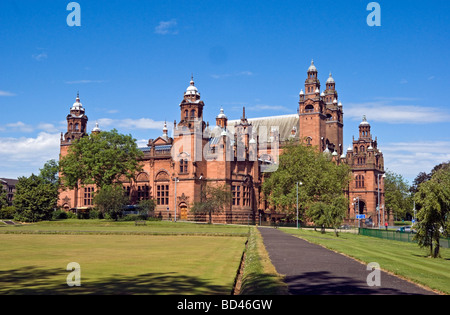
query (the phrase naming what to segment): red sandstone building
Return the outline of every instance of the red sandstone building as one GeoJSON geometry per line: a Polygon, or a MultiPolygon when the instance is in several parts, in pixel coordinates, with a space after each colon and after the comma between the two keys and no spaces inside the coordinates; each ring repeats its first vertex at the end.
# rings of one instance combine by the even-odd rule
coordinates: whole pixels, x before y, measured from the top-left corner
{"type": "MultiPolygon", "coordinates": [[[[263,173],[276,169],[279,155],[286,142],[305,139],[306,143],[317,147],[326,154],[330,154],[336,163],[346,163],[351,166],[353,177],[347,192],[350,205],[346,222],[357,225],[356,214],[365,214],[367,219],[377,226],[379,221],[383,224],[387,220],[383,210],[384,200],[384,167],[383,156],[370,132],[370,126],[365,117],[359,127],[359,137],[345,153],[343,146],[343,107],[339,99],[331,73],[326,82],[326,88],[322,92],[317,70],[312,61],[305,82],[305,91],[300,91],[297,114],[247,119],[244,107],[241,119],[229,121],[222,108],[216,118],[215,127],[203,120],[204,103],[192,79],[181,100],[179,121],[174,121],[173,136],[169,137],[167,125],[165,125],[161,137],[149,140],[146,148],[141,148],[144,154],[142,162],[143,169],[133,182],[125,180],[121,183],[132,202],[152,198],[157,201],[156,214],[164,219],[191,220],[207,220],[206,216],[196,216],[188,210],[195,200],[199,202],[203,186],[210,183],[226,184],[232,190],[232,203],[222,213],[213,215],[213,222],[232,223],[245,223],[260,219],[269,220],[276,218],[276,214],[267,209],[261,190],[263,173]]],[[[87,117],[78,94],[67,118],[67,133],[61,135],[61,156],[65,156],[73,141],[87,135],[87,117]]],[[[95,186],[86,186],[76,190],[60,190],[59,205],[67,209],[88,209],[93,206],[92,197],[95,186]]],[[[97,125],[91,132],[101,132],[97,125]]]]}

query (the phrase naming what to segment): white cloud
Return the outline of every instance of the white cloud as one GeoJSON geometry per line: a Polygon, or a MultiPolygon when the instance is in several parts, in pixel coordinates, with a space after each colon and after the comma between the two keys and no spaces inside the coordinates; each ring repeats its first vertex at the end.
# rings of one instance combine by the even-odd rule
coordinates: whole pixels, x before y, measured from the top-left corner
{"type": "Polygon", "coordinates": [[[0,177],[6,177],[15,178],[21,176],[29,176],[33,173],[37,174],[44,164],[49,160],[53,159],[58,160],[59,156],[60,134],[58,133],[54,133],[40,132],[37,137],[4,138],[0,138],[0,177]]]}
{"type": "Polygon", "coordinates": [[[19,121],[15,123],[11,123],[7,124],[3,127],[0,130],[4,131],[17,132],[31,132],[35,129],[30,125],[26,124],[20,121],[19,121]]]}
{"type": "Polygon", "coordinates": [[[46,132],[58,132],[59,130],[56,126],[50,123],[41,123],[36,127],[40,130],[42,130],[46,132]]]}
{"type": "Polygon", "coordinates": [[[362,103],[354,103],[344,104],[345,117],[356,120],[360,120],[364,114],[369,121],[375,121],[393,124],[405,124],[409,123],[414,124],[422,124],[443,122],[447,122],[450,118],[450,113],[446,112],[439,108],[414,105],[392,105],[390,100],[384,101],[379,101],[362,103]]]}
{"type": "Polygon", "coordinates": [[[157,34],[164,35],[174,35],[178,34],[178,30],[176,29],[177,25],[177,23],[176,19],[172,19],[168,21],[161,21],[158,26],[155,27],[155,31],[153,31],[157,34]]]}
{"type": "Polygon", "coordinates": [[[33,54],[32,57],[34,59],[37,61],[41,61],[47,59],[48,57],[47,53],[45,52],[44,52],[37,54],[33,54]]]}
{"type": "Polygon", "coordinates": [[[416,142],[396,142],[384,144],[381,148],[385,161],[385,168],[402,175],[412,183],[412,180],[421,172],[430,172],[433,167],[443,162],[446,162],[450,160],[450,141],[420,141],[416,142]]]}
{"type": "Polygon", "coordinates": [[[16,94],[6,91],[0,90],[0,96],[16,96],[16,94]]]}
{"type": "Polygon", "coordinates": [[[164,126],[164,121],[155,121],[152,119],[147,118],[131,119],[130,118],[122,119],[101,118],[97,120],[100,128],[109,127],[113,128],[134,129],[154,129],[161,130],[164,126]]]}

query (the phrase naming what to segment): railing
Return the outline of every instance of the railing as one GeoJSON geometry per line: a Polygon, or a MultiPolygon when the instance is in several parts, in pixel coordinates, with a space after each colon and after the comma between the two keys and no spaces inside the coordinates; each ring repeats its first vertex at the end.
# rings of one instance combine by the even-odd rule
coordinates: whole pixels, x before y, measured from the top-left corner
{"type": "MultiPolygon", "coordinates": [[[[364,228],[360,228],[358,234],[372,237],[376,237],[384,239],[391,240],[406,242],[418,242],[412,238],[414,238],[415,233],[399,232],[392,230],[369,229],[364,228]]],[[[444,248],[450,248],[450,239],[446,238],[440,238],[440,246],[444,248]]]]}

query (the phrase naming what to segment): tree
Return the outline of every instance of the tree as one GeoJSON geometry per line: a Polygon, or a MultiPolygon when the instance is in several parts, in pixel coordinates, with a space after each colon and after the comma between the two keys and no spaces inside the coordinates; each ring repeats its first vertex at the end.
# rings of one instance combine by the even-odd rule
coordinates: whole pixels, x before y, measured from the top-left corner
{"type": "Polygon", "coordinates": [[[207,184],[202,187],[201,197],[201,201],[195,202],[191,208],[191,212],[195,214],[208,214],[209,218],[209,223],[212,223],[212,213],[219,213],[223,211],[225,206],[230,205],[231,200],[232,196],[229,187],[225,184],[219,185],[207,184]]]}
{"type": "Polygon", "coordinates": [[[125,194],[121,185],[119,183],[114,185],[106,185],[102,186],[100,190],[94,194],[93,201],[96,206],[103,214],[107,214],[113,219],[117,221],[125,206],[129,200],[125,194]]]}
{"type": "Polygon", "coordinates": [[[311,147],[302,143],[298,145],[289,145],[280,157],[280,163],[277,171],[270,174],[264,181],[262,188],[264,193],[268,200],[269,204],[275,208],[277,212],[285,214],[288,218],[293,219],[296,215],[297,183],[301,182],[298,199],[301,207],[301,216],[306,215],[308,219],[323,228],[327,226],[334,227],[336,232],[338,226],[342,223],[348,207],[344,192],[347,188],[350,178],[350,168],[344,164],[339,165],[332,161],[329,155],[318,152],[317,148],[311,147]]]}
{"type": "Polygon", "coordinates": [[[405,179],[399,174],[390,171],[386,171],[386,177],[384,182],[385,196],[385,204],[386,210],[388,214],[388,218],[391,213],[398,217],[404,218],[409,212],[413,208],[409,185],[405,179]]]}
{"type": "Polygon", "coordinates": [[[94,133],[73,142],[69,149],[68,154],[60,159],[60,170],[62,174],[62,182],[64,186],[72,189],[82,185],[94,184],[98,187],[109,186],[119,182],[120,178],[124,176],[130,179],[134,178],[135,174],[141,170],[139,160],[143,157],[143,153],[138,148],[135,140],[129,135],[121,135],[115,129],[109,132],[94,133]]]}
{"type": "Polygon", "coordinates": [[[417,214],[418,224],[416,225],[417,233],[415,237],[421,247],[430,247],[430,256],[434,258],[439,257],[439,253],[440,247],[439,242],[441,234],[447,238],[450,230],[450,167],[444,167],[434,173],[431,179],[421,184],[414,198],[420,209],[417,214]]]}
{"type": "Polygon", "coordinates": [[[44,165],[42,169],[40,169],[40,173],[39,176],[45,181],[54,185],[57,186],[59,185],[59,180],[58,176],[59,168],[59,163],[53,159],[48,161],[44,164],[44,165]]]}
{"type": "Polygon", "coordinates": [[[36,222],[42,220],[46,220],[50,219],[52,213],[56,207],[58,196],[58,192],[54,185],[45,181],[45,180],[33,174],[29,177],[20,177],[16,185],[16,191],[14,199],[14,204],[16,211],[15,219],[27,222],[36,222]]]}
{"type": "Polygon", "coordinates": [[[154,210],[156,206],[156,201],[153,199],[150,199],[146,200],[142,200],[138,203],[137,207],[140,214],[146,215],[151,217],[154,216],[154,210]]]}
{"type": "Polygon", "coordinates": [[[427,181],[431,179],[434,174],[435,173],[441,169],[446,168],[450,166],[450,161],[448,162],[444,162],[437,165],[432,169],[430,173],[422,172],[419,173],[416,177],[413,182],[413,184],[410,189],[410,191],[414,194],[418,191],[420,184],[427,181]]]}
{"type": "Polygon", "coordinates": [[[0,211],[3,208],[8,206],[7,192],[4,188],[2,184],[0,184],[0,211]]]}

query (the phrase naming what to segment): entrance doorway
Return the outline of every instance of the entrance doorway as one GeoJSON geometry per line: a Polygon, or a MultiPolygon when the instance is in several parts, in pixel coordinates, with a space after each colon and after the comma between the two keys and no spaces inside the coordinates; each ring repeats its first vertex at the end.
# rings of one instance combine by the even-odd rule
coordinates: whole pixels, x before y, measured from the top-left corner
{"type": "Polygon", "coordinates": [[[179,207],[180,211],[180,220],[187,220],[187,205],[185,203],[181,203],[179,207]]]}

